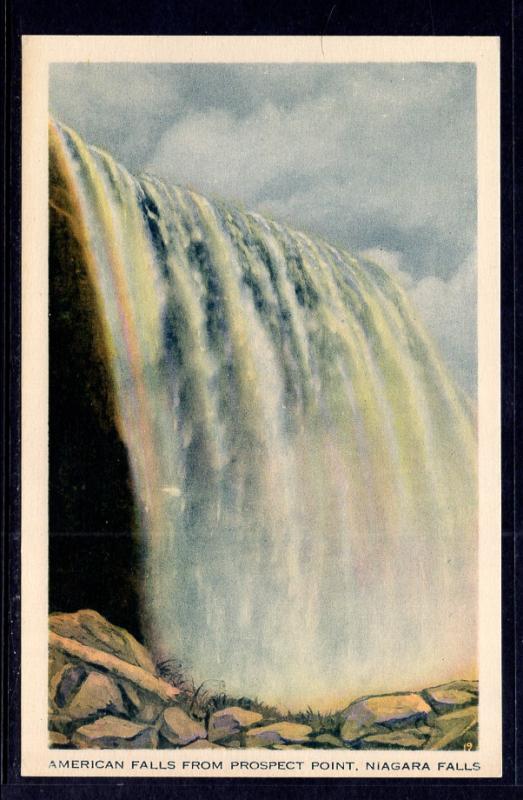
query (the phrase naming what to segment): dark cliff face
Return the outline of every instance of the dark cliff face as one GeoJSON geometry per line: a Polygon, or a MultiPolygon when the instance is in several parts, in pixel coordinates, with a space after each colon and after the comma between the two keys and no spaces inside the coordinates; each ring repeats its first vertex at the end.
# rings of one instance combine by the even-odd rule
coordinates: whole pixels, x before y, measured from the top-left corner
{"type": "Polygon", "coordinates": [[[141,557],[135,535],[136,517],[127,452],[116,427],[114,399],[95,296],[88,274],[82,232],[66,180],[51,148],[50,161],[49,315],[49,607],[50,611],[73,611],[89,606],[136,634],[140,633],[138,612],[141,557]]]}

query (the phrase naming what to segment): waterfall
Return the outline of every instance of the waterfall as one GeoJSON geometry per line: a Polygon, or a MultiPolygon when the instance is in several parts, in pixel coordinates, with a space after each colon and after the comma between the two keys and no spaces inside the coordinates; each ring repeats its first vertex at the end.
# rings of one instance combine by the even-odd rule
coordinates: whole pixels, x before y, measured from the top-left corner
{"type": "Polygon", "coordinates": [[[62,181],[59,198],[74,223],[97,299],[116,400],[118,430],[127,448],[145,558],[142,610],[149,645],[158,655],[178,657],[197,681],[223,680],[229,695],[256,697],[290,708],[333,709],[356,695],[416,688],[460,677],[474,677],[476,652],[477,509],[475,417],[471,405],[454,384],[401,287],[386,270],[299,231],[147,175],[133,177],[102,150],[87,146],[75,132],[54,122],[50,126],[50,152],[62,181]]]}

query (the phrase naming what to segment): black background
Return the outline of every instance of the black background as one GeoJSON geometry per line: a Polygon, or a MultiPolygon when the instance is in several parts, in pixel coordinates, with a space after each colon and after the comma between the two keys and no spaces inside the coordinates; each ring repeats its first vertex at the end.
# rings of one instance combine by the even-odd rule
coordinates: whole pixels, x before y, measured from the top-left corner
{"type": "Polygon", "coordinates": [[[516,675],[521,664],[521,621],[517,616],[516,578],[521,578],[521,490],[518,443],[523,441],[520,418],[517,413],[521,387],[515,361],[520,340],[521,305],[518,301],[515,258],[521,234],[514,217],[520,205],[515,180],[518,131],[514,126],[516,82],[522,63],[514,42],[519,42],[522,6],[506,0],[443,2],[439,0],[374,0],[346,2],[238,2],[134,0],[8,0],[6,20],[7,68],[3,112],[6,147],[5,192],[2,198],[7,244],[4,278],[3,375],[3,516],[2,537],[4,580],[2,586],[3,632],[2,783],[6,798],[30,797],[121,798],[139,794],[149,797],[227,798],[231,797],[290,798],[356,798],[473,797],[515,797],[522,780],[522,737],[516,745],[516,719],[522,715],[516,703],[516,675]],[[503,422],[502,443],[503,491],[502,547],[503,564],[503,779],[397,780],[217,779],[90,779],[20,778],[20,557],[20,147],[20,55],[22,34],[164,35],[350,35],[499,36],[501,41],[502,105],[502,315],[503,422]]]}

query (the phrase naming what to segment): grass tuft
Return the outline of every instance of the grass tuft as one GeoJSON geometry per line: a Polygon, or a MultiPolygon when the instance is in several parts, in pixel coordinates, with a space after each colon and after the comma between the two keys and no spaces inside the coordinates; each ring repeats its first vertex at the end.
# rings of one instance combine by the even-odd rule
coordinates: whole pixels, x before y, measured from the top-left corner
{"type": "Polygon", "coordinates": [[[310,707],[298,713],[288,711],[285,715],[279,709],[256,698],[231,696],[227,693],[223,681],[209,680],[196,686],[180,661],[174,658],[169,658],[157,663],[157,674],[171,684],[182,690],[177,703],[193,718],[207,723],[212,713],[227,707],[235,706],[262,714],[264,724],[286,720],[308,725],[315,734],[328,733],[338,736],[344,721],[341,711],[325,713],[316,712],[310,707]]]}

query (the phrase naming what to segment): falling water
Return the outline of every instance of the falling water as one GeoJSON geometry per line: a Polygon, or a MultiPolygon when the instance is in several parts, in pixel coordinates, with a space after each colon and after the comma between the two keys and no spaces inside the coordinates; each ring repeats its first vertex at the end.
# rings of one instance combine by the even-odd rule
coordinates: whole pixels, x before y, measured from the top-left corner
{"type": "Polygon", "coordinates": [[[357,694],[417,688],[474,673],[476,638],[476,466],[475,424],[470,407],[453,384],[401,288],[384,269],[255,213],[247,213],[147,175],[135,178],[102,151],[87,146],[72,130],[51,124],[50,148],[67,188],[68,202],[83,236],[85,260],[98,300],[117,400],[119,430],[128,450],[146,553],[143,612],[150,645],[158,654],[178,656],[198,681],[222,679],[230,694],[257,697],[293,708],[329,708],[357,694]]]}

